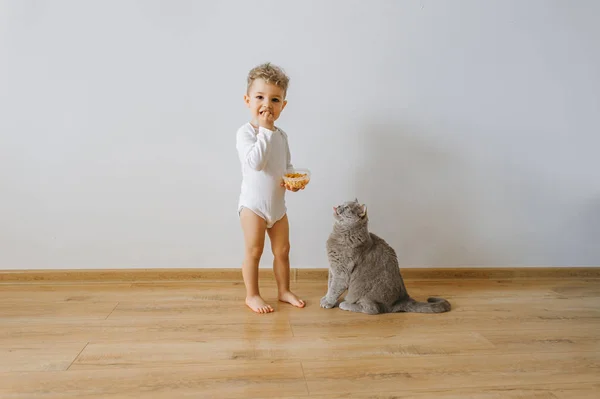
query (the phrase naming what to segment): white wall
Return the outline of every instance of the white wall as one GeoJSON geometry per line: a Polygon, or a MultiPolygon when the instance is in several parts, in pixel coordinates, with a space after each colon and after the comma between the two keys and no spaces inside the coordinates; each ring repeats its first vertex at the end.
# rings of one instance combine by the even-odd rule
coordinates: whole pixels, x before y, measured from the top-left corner
{"type": "MultiPolygon", "coordinates": [[[[305,191],[288,195],[293,267],[326,267],[325,242],[332,225],[332,205],[356,197],[368,205],[372,229],[396,248],[403,267],[600,265],[600,148],[599,97],[600,90],[599,1],[574,1],[278,1],[0,1],[0,269],[178,267],[239,267],[242,257],[242,237],[236,211],[241,171],[235,150],[235,130],[249,119],[242,101],[247,70],[266,59],[283,66],[291,76],[288,106],[279,121],[290,137],[294,164],[312,169],[314,179],[305,191]]],[[[268,267],[272,258],[267,254],[262,265],[268,267]]]]}

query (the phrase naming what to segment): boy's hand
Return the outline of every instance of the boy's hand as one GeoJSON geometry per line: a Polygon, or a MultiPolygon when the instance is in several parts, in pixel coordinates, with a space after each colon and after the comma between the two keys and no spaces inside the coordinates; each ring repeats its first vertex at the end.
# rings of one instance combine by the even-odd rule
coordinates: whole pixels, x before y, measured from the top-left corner
{"type": "Polygon", "coordinates": [[[259,126],[261,126],[265,128],[270,130],[274,130],[274,118],[272,113],[267,110],[260,112],[259,115],[258,119],[259,123],[259,126]]]}
{"type": "Polygon", "coordinates": [[[291,191],[296,192],[300,190],[302,190],[306,187],[298,188],[296,188],[289,186],[284,182],[283,183],[282,181],[281,186],[286,188],[286,189],[291,191]]]}

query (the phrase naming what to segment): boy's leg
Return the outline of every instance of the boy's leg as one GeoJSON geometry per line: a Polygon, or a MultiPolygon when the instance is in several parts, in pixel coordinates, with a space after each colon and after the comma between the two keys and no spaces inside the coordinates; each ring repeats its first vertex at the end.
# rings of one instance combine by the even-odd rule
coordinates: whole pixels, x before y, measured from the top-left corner
{"type": "Polygon", "coordinates": [[[278,297],[280,301],[287,302],[298,307],[304,307],[305,303],[290,291],[290,272],[289,253],[290,249],[289,236],[289,223],[286,215],[271,227],[267,230],[270,238],[272,250],[274,257],[273,267],[276,280],[278,287],[278,297]]]}
{"type": "Polygon", "coordinates": [[[245,246],[245,251],[242,272],[244,281],[246,288],[246,303],[254,312],[261,313],[268,313],[273,312],[273,308],[264,302],[260,295],[258,282],[259,262],[263,251],[266,227],[266,221],[247,208],[243,208],[240,214],[241,224],[244,236],[245,246]]]}

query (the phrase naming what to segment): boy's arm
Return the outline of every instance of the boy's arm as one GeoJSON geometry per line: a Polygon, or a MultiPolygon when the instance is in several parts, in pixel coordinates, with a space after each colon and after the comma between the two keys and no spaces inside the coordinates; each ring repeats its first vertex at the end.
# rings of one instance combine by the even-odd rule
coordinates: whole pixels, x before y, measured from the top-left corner
{"type": "Polygon", "coordinates": [[[285,139],[286,147],[287,162],[286,165],[286,172],[292,172],[294,168],[293,164],[291,162],[291,154],[289,146],[287,134],[280,129],[279,129],[285,139]]]}
{"type": "Polygon", "coordinates": [[[259,126],[258,132],[255,136],[254,132],[248,129],[240,129],[237,134],[236,141],[236,145],[240,161],[249,165],[253,169],[259,171],[265,167],[267,158],[270,148],[270,143],[273,131],[259,126]]]}

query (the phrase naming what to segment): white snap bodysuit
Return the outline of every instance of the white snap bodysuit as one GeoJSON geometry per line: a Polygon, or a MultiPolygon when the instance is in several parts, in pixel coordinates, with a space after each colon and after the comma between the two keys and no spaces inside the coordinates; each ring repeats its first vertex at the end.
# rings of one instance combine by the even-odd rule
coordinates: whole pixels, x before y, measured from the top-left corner
{"type": "Polygon", "coordinates": [[[286,214],[285,194],[286,188],[281,186],[282,178],[285,173],[293,169],[287,136],[285,132],[276,127],[274,131],[262,127],[254,128],[249,122],[237,130],[236,141],[236,147],[241,164],[242,176],[241,191],[238,206],[238,216],[244,206],[265,220],[269,229],[286,214]]]}

